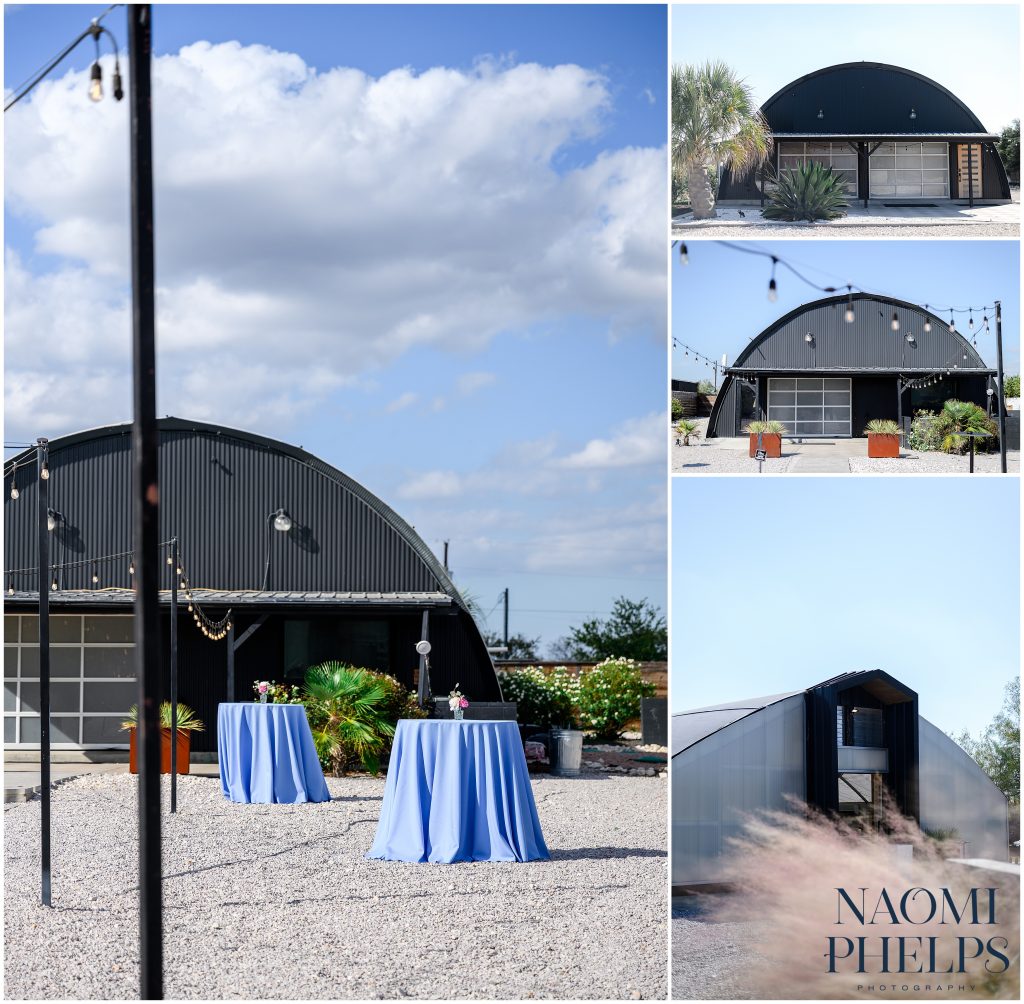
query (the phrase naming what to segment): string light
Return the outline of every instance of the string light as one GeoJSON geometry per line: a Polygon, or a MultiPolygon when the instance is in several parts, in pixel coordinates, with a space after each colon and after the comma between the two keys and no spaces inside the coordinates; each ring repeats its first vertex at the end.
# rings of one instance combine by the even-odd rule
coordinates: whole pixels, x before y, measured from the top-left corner
{"type": "Polygon", "coordinates": [[[930,333],[932,329],[932,326],[930,321],[930,317],[926,315],[926,319],[924,324],[923,329],[925,333],[930,333]]]}
{"type": "Polygon", "coordinates": [[[772,264],[772,270],[768,290],[767,299],[771,302],[776,302],[778,298],[777,285],[775,275],[776,267],[778,260],[775,256],[771,256],[772,264]]]}
{"type": "Polygon", "coordinates": [[[846,323],[853,323],[855,320],[855,315],[852,296],[852,286],[848,283],[847,288],[848,293],[847,298],[847,303],[845,313],[845,319],[846,323]]]}
{"type": "Polygon", "coordinates": [[[891,329],[895,332],[899,330],[900,325],[897,313],[894,311],[892,318],[891,325],[891,329]]]}
{"type": "Polygon", "coordinates": [[[8,577],[8,595],[14,596],[15,591],[13,581],[13,576],[9,574],[8,577]]]}
{"type": "Polygon", "coordinates": [[[96,561],[93,562],[92,581],[94,585],[98,584],[99,580],[98,569],[98,565],[96,561]]]}
{"type": "Polygon", "coordinates": [[[680,248],[680,260],[682,265],[686,266],[689,262],[687,246],[685,243],[681,243],[680,248]]]}
{"type": "Polygon", "coordinates": [[[134,559],[134,555],[133,554],[130,560],[129,567],[128,571],[130,576],[134,576],[136,571],[134,559]]]}
{"type": "Polygon", "coordinates": [[[951,309],[950,316],[950,320],[948,328],[949,332],[955,332],[956,329],[955,324],[955,320],[951,309]]]}
{"type": "Polygon", "coordinates": [[[10,493],[10,498],[13,500],[19,499],[20,493],[16,485],[14,473],[12,471],[12,481],[10,493]]]}
{"type": "Polygon", "coordinates": [[[48,480],[50,475],[47,461],[44,460],[40,472],[40,478],[43,480],[48,480]]]}

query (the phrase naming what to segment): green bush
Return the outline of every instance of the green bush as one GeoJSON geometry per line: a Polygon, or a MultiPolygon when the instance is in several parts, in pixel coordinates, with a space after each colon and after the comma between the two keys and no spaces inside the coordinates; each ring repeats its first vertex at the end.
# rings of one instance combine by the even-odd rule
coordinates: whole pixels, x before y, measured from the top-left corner
{"type": "Polygon", "coordinates": [[[655,695],[655,686],[643,680],[639,664],[633,660],[612,658],[604,661],[582,675],[579,684],[579,717],[583,729],[601,739],[615,739],[620,738],[629,721],[639,717],[642,697],[655,695]]]}
{"type": "Polygon", "coordinates": [[[1020,396],[1020,375],[1004,376],[1005,390],[1005,396],[1009,398],[1015,398],[1020,396]]]}
{"type": "Polygon", "coordinates": [[[908,443],[910,449],[921,452],[936,451],[940,449],[942,437],[939,433],[935,412],[923,410],[916,414],[912,420],[908,443]]]}
{"type": "Polygon", "coordinates": [[[704,395],[713,395],[717,393],[717,389],[712,380],[703,379],[698,382],[698,393],[704,395]]]}
{"type": "Polygon", "coordinates": [[[689,446],[691,437],[697,438],[700,436],[698,423],[694,421],[683,419],[676,424],[675,430],[677,438],[677,442],[684,446],[689,446]]]}
{"type": "Polygon", "coordinates": [[[782,171],[762,215],[766,219],[788,221],[811,221],[836,219],[846,215],[848,203],[842,178],[834,173],[832,169],[812,160],[800,166],[782,171]]]}
{"type": "Polygon", "coordinates": [[[545,728],[550,726],[571,727],[576,724],[579,699],[579,679],[563,665],[547,671],[533,665],[516,670],[499,670],[498,675],[504,700],[517,702],[517,718],[520,723],[537,725],[545,728]]]}
{"type": "Polygon", "coordinates": [[[939,448],[948,453],[962,454],[968,452],[971,440],[957,434],[963,432],[988,432],[989,436],[975,440],[975,452],[984,452],[998,448],[998,426],[995,420],[989,417],[983,408],[973,403],[950,399],[945,402],[941,411],[936,418],[936,426],[940,441],[939,448]]]}
{"type": "Polygon", "coordinates": [[[674,422],[683,417],[683,406],[681,401],[674,397],[671,400],[671,417],[674,422]]]}

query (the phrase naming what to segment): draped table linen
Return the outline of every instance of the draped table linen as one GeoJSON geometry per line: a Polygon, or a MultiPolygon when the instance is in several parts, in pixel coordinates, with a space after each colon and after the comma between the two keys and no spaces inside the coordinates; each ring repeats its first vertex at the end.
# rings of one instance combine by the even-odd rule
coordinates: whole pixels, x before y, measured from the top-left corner
{"type": "Polygon", "coordinates": [[[290,704],[221,703],[218,712],[218,757],[222,791],[228,800],[244,803],[282,803],[293,804],[330,801],[330,797],[303,706],[290,704]]]}
{"type": "Polygon", "coordinates": [[[511,721],[400,720],[397,724],[376,838],[366,857],[410,862],[521,861],[549,859],[535,804],[518,727],[511,721]]]}

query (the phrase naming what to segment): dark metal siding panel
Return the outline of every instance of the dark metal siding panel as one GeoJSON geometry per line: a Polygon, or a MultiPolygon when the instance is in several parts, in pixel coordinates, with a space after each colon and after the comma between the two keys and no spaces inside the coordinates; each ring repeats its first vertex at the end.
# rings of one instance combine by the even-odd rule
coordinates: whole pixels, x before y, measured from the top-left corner
{"type": "Polygon", "coordinates": [[[735,436],[736,432],[735,427],[738,411],[737,382],[731,377],[727,376],[723,382],[722,388],[716,399],[708,425],[707,438],[735,436]]]}
{"type": "Polygon", "coordinates": [[[896,422],[899,414],[897,388],[897,378],[891,376],[885,377],[854,378],[851,383],[852,397],[851,405],[852,437],[862,437],[868,421],[875,419],[890,419],[896,422]]]}
{"type": "Polygon", "coordinates": [[[983,189],[982,198],[987,199],[1010,199],[1011,197],[1008,178],[1003,164],[994,145],[986,142],[983,146],[982,161],[982,185],[983,189]]]}
{"type": "Polygon", "coordinates": [[[935,82],[896,67],[872,63],[859,63],[826,68],[788,85],[766,102],[762,109],[773,132],[796,133],[937,135],[964,132],[984,132],[984,126],[962,102],[935,82]],[[916,117],[910,118],[912,108],[916,117]]]}
{"type": "Polygon", "coordinates": [[[987,369],[977,351],[958,333],[948,331],[948,321],[935,314],[928,314],[921,308],[895,301],[858,294],[854,299],[854,323],[845,322],[845,297],[835,297],[805,305],[772,326],[740,353],[733,367],[772,371],[824,372],[841,369],[935,370],[956,364],[959,369],[987,369]],[[898,332],[890,330],[894,312],[901,323],[898,332]],[[922,329],[927,318],[931,320],[931,333],[922,329]],[[913,344],[906,342],[908,332],[916,337],[913,344]],[[813,334],[813,342],[807,343],[805,335],[813,334]]]}

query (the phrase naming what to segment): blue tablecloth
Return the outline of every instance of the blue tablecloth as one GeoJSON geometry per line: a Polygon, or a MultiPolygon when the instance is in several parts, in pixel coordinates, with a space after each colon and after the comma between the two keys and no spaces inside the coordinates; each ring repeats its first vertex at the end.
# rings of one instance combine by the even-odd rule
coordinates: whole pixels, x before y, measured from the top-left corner
{"type": "Polygon", "coordinates": [[[247,803],[300,803],[329,801],[330,797],[303,706],[287,704],[223,703],[218,706],[218,755],[222,792],[231,801],[247,803]]]}
{"type": "Polygon", "coordinates": [[[525,861],[549,858],[539,821],[517,723],[509,721],[461,721],[435,720],[400,720],[396,730],[377,833],[368,857],[412,862],[501,861],[525,861]]]}

